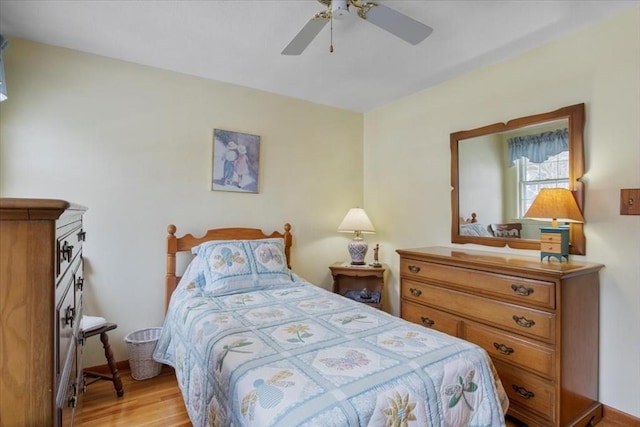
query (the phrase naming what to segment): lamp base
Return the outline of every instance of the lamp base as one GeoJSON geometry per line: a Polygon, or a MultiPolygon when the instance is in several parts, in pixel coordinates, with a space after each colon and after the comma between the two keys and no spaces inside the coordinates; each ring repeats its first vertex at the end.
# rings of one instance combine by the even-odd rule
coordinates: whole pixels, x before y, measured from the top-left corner
{"type": "Polygon", "coordinates": [[[368,245],[361,237],[357,237],[348,243],[348,250],[351,257],[351,265],[366,265],[364,259],[368,249],[368,245]]]}

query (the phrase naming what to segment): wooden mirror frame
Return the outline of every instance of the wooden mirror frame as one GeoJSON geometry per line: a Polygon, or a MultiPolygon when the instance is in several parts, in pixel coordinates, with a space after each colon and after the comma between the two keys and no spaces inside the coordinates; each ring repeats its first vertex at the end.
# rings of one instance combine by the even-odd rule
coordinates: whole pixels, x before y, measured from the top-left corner
{"type": "MultiPolygon", "coordinates": [[[[540,249],[540,241],[532,239],[515,239],[496,237],[465,236],[460,234],[458,146],[461,141],[475,137],[515,130],[521,128],[558,120],[567,119],[569,130],[569,184],[580,209],[584,216],[584,185],[581,180],[584,173],[584,164],[583,137],[585,121],[585,105],[583,103],[566,107],[550,112],[514,119],[504,123],[498,123],[470,130],[455,132],[450,135],[451,159],[451,183],[452,189],[451,196],[452,218],[451,239],[452,243],[468,243],[496,247],[508,247],[518,249],[540,249]]],[[[583,223],[570,223],[570,254],[585,255],[586,251],[586,242],[583,230],[583,223]]],[[[465,212],[464,215],[471,215],[471,212],[465,212]]]]}

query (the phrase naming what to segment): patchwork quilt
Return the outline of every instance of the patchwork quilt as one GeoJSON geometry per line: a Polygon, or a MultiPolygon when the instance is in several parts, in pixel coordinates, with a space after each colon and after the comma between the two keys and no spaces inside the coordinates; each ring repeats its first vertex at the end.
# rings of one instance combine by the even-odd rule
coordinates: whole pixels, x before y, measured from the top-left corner
{"type": "Polygon", "coordinates": [[[193,276],[185,275],[173,296],[153,359],[174,367],[188,413],[194,426],[319,426],[503,426],[508,400],[491,362],[484,350],[473,344],[411,323],[317,287],[294,275],[292,282],[220,295],[208,294],[193,276]]]}

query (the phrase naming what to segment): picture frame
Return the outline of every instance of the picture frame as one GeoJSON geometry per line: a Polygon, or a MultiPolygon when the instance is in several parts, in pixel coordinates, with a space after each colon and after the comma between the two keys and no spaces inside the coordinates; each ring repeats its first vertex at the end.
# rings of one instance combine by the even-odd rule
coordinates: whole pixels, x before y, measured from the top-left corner
{"type": "Polygon", "coordinates": [[[260,136],[244,133],[219,129],[214,129],[213,138],[212,173],[211,189],[217,191],[226,191],[248,193],[258,193],[259,169],[260,136]]]}

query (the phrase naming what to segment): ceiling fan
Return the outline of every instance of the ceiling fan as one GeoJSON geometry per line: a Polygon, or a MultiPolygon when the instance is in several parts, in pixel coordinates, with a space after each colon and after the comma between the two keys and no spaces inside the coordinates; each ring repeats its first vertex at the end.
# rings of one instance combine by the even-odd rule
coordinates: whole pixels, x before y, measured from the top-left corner
{"type": "Polygon", "coordinates": [[[432,28],[386,6],[373,2],[358,0],[316,0],[328,8],[314,15],[286,47],[281,53],[285,55],[300,55],[332,18],[338,18],[348,15],[350,6],[357,8],[359,17],[414,45],[418,44],[432,33],[432,28]]]}

